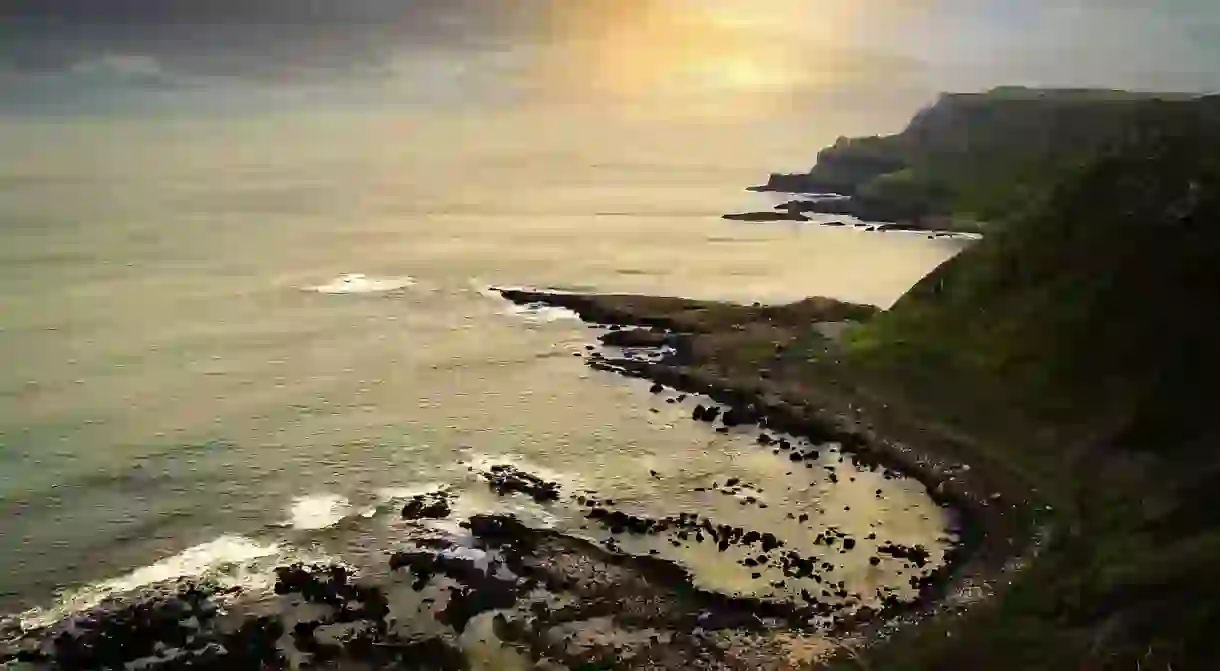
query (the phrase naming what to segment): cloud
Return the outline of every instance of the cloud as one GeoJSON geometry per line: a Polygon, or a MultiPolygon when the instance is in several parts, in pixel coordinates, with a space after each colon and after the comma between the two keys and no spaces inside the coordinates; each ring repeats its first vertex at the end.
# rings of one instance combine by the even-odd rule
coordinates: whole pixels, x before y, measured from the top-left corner
{"type": "Polygon", "coordinates": [[[106,54],[96,58],[78,62],[71,66],[70,71],[79,75],[108,77],[126,80],[148,81],[163,80],[168,75],[155,58],[143,55],[106,54]]]}
{"type": "Polygon", "coordinates": [[[53,2],[0,2],[0,64],[26,71],[60,70],[105,53],[148,55],[173,71],[266,78],[298,75],[314,70],[359,68],[382,62],[392,53],[404,49],[441,48],[476,48],[487,41],[513,34],[516,11],[504,4],[470,0],[338,0],[326,2],[295,0],[60,0],[53,2]]]}
{"type": "Polygon", "coordinates": [[[847,99],[914,99],[940,90],[985,88],[1004,83],[1191,89],[1220,88],[1220,3],[1208,0],[1150,3],[1134,0],[1061,0],[1052,4],[1004,0],[474,0],[63,0],[38,2],[0,1],[0,102],[28,97],[22,87],[35,86],[66,105],[110,85],[117,95],[129,90],[298,89],[334,94],[335,99],[490,104],[518,101],[677,104],[687,99],[709,108],[731,96],[739,108],[752,107],[761,113],[847,99]],[[59,80],[88,84],[77,90],[59,80]]]}

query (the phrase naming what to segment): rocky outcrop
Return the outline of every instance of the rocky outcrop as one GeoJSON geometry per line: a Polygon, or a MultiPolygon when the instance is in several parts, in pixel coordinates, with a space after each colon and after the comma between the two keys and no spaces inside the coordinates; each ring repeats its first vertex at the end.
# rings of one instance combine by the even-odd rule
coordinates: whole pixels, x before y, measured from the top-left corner
{"type": "Polygon", "coordinates": [[[785,221],[804,222],[809,221],[809,218],[799,213],[789,212],[765,211],[753,212],[723,215],[723,219],[732,221],[751,222],[770,222],[785,221]]]}
{"type": "Polygon", "coordinates": [[[495,465],[481,475],[491,489],[500,495],[518,493],[526,495],[541,503],[547,503],[558,499],[560,487],[558,483],[547,481],[533,474],[521,470],[511,465],[495,465]]]}
{"type": "Polygon", "coordinates": [[[1171,100],[1190,99],[1178,94],[1135,93],[1105,90],[1054,90],[1005,87],[983,93],[945,94],[914,117],[906,129],[897,135],[843,138],[818,152],[816,163],[807,174],[772,174],[765,185],[750,190],[806,194],[833,193],[853,197],[852,203],[815,211],[857,216],[867,221],[898,222],[920,228],[919,219],[938,216],[950,221],[993,221],[1007,219],[1057,180],[1062,173],[1126,137],[1127,129],[1142,115],[1171,100]]]}
{"type": "Polygon", "coordinates": [[[441,519],[449,516],[451,511],[448,492],[438,491],[413,496],[405,505],[401,513],[402,518],[408,520],[431,519],[441,519]]]}

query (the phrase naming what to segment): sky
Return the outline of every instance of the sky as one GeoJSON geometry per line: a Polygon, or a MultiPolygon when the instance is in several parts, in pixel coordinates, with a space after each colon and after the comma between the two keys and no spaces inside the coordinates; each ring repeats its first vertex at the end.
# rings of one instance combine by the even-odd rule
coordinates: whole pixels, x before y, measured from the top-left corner
{"type": "Polygon", "coordinates": [[[0,114],[94,114],[149,109],[189,114],[231,112],[286,105],[509,109],[538,105],[616,107],[642,114],[763,116],[833,105],[855,106],[912,104],[941,92],[979,90],[1007,84],[1220,92],[1220,3],[1213,0],[1057,0],[569,0],[0,0],[0,114]]]}

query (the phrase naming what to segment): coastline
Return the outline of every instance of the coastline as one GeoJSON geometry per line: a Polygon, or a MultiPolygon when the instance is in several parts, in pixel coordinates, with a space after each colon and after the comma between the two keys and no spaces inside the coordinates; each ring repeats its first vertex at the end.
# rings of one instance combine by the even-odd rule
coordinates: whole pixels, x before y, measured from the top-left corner
{"type": "Polygon", "coordinates": [[[822,190],[815,184],[803,188],[799,185],[782,184],[776,188],[770,185],[750,187],[746,191],[757,193],[775,193],[787,195],[791,200],[776,205],[770,210],[742,212],[722,215],[725,220],[752,223],[792,222],[831,226],[855,225],[874,232],[899,231],[926,233],[938,236],[981,236],[987,228],[987,223],[944,214],[915,211],[908,206],[878,198],[867,198],[822,190]],[[851,217],[860,223],[854,224],[841,221],[815,221],[809,214],[851,217]]]}
{"type": "Polygon", "coordinates": [[[827,356],[798,362],[785,361],[790,346],[809,347],[796,333],[815,324],[832,326],[831,332],[879,313],[877,308],[818,297],[783,306],[745,305],[667,297],[558,293],[513,288],[496,291],[515,304],[569,309],[590,325],[606,329],[600,339],[607,349],[628,348],[638,355],[613,356],[595,352],[585,362],[591,367],[645,380],[686,393],[704,395],[719,404],[739,423],[810,439],[815,444],[837,442],[856,462],[891,468],[922,483],[936,503],[954,509],[960,516],[961,539],[936,574],[921,587],[918,600],[859,630],[867,636],[887,634],[896,621],[910,626],[941,613],[956,612],[991,595],[1031,558],[1051,533],[1030,482],[999,464],[986,463],[974,439],[893,402],[891,398],[857,383],[833,358],[835,344],[826,336],[816,335],[827,356]],[[740,355],[749,352],[763,352],[762,356],[740,355]]]}
{"type": "MultiPolygon", "coordinates": [[[[603,542],[529,526],[509,515],[478,515],[460,521],[465,535],[438,534],[430,522],[451,524],[452,495],[443,489],[406,498],[399,523],[390,528],[397,550],[354,565],[341,562],[274,566],[274,596],[216,585],[201,576],[151,585],[0,645],[0,661],[79,670],[113,662],[166,671],[181,668],[284,668],[295,660],[382,665],[418,658],[427,668],[466,669],[471,655],[485,645],[508,665],[493,668],[528,668],[529,659],[550,658],[574,667],[613,659],[630,664],[646,659],[657,668],[736,668],[745,653],[751,668],[784,669],[799,648],[805,665],[830,662],[836,653],[978,601],[1024,549],[1012,544],[1021,537],[995,530],[1001,507],[988,494],[988,482],[967,475],[955,461],[934,459],[928,442],[914,442],[871,423],[869,412],[829,386],[794,399],[782,365],[746,385],[737,375],[746,363],[728,356],[726,371],[708,369],[724,346],[739,349],[768,338],[772,356],[794,344],[785,338],[812,323],[842,325],[876,316],[877,307],[814,297],[791,305],[745,305],[638,295],[596,295],[503,289],[497,292],[516,304],[564,308],[607,330],[599,338],[606,348],[585,354],[587,365],[707,397],[707,414],[687,421],[720,421],[743,432],[759,426],[759,449],[776,449],[786,436],[838,455],[860,471],[875,469],[919,479],[935,502],[954,511],[957,536],[940,563],[923,572],[925,548],[886,544],[875,553],[914,570],[913,596],[845,609],[846,592],[802,600],[739,596],[700,588],[687,568],[671,559],[626,551],[632,537],[682,538],[710,534],[709,552],[767,552],[788,577],[817,575],[816,564],[762,529],[716,525],[715,514],[640,518],[597,496],[591,496],[505,464],[470,473],[498,495],[529,497],[542,504],[560,500],[579,502],[591,527],[608,531],[603,542]],[[625,604],[639,611],[623,621],[616,613],[625,604]],[[640,642],[641,631],[660,632],[658,641],[640,642]],[[597,629],[599,640],[580,642],[584,631],[597,629]],[[550,638],[566,631],[564,648],[550,638]],[[486,639],[472,644],[470,630],[486,639]],[[183,616],[199,625],[180,625],[183,616]]],[[[852,549],[832,526],[827,541],[852,549]]],[[[818,560],[840,561],[835,552],[818,560]]]]}

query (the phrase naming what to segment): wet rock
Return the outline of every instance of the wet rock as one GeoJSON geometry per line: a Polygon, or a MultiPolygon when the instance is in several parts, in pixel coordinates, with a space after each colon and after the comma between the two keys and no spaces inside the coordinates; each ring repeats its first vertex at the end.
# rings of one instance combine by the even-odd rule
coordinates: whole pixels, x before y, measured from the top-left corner
{"type": "Polygon", "coordinates": [[[395,658],[401,661],[402,666],[387,668],[417,669],[421,671],[467,671],[471,666],[459,647],[439,637],[428,637],[406,642],[397,642],[388,646],[387,650],[393,652],[395,658]]]}
{"type": "Polygon", "coordinates": [[[407,520],[430,519],[442,519],[448,517],[451,511],[447,492],[436,492],[432,493],[416,495],[402,508],[402,518],[407,520]]]}
{"type": "Polygon", "coordinates": [[[560,486],[556,483],[547,481],[537,476],[520,470],[510,465],[498,465],[492,467],[488,472],[483,473],[483,477],[497,494],[504,495],[512,493],[521,493],[529,496],[538,502],[545,503],[558,500],[560,486]]]}
{"type": "Polygon", "coordinates": [[[807,222],[810,218],[799,213],[791,212],[762,211],[764,212],[753,212],[723,215],[723,219],[732,221],[751,222],[775,222],[784,221],[807,222]]]}
{"type": "Polygon", "coordinates": [[[887,555],[897,559],[902,559],[907,561],[919,568],[925,567],[928,563],[930,559],[930,552],[922,546],[909,547],[887,541],[887,542],[878,549],[878,553],[887,555]]]}
{"type": "Polygon", "coordinates": [[[111,601],[72,617],[41,633],[41,640],[25,640],[11,656],[20,664],[24,662],[65,671],[80,671],[96,669],[145,669],[155,671],[175,671],[179,669],[201,669],[205,671],[283,669],[287,663],[276,643],[285,631],[278,617],[251,618],[237,627],[221,623],[217,617],[219,609],[213,598],[220,592],[211,586],[184,582],[151,587],[125,601],[111,601]]]}
{"type": "Polygon", "coordinates": [[[422,552],[396,552],[390,557],[389,564],[391,570],[409,569],[416,579],[412,586],[415,591],[421,591],[439,571],[439,563],[436,553],[422,552]]]}
{"type": "Polygon", "coordinates": [[[665,332],[639,328],[633,329],[623,329],[611,331],[600,337],[602,343],[609,346],[624,347],[658,348],[668,343],[669,337],[665,332]]]}
{"type": "Polygon", "coordinates": [[[725,411],[722,417],[722,421],[725,426],[733,427],[750,424],[755,421],[753,414],[748,409],[739,407],[732,407],[725,411]]]}

